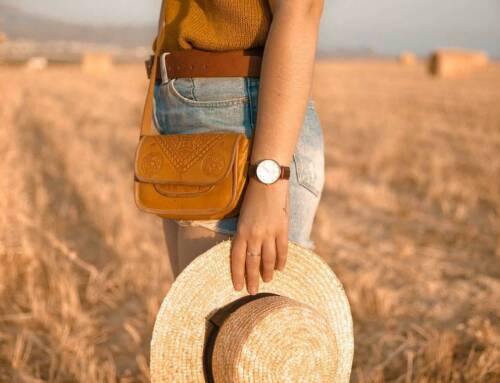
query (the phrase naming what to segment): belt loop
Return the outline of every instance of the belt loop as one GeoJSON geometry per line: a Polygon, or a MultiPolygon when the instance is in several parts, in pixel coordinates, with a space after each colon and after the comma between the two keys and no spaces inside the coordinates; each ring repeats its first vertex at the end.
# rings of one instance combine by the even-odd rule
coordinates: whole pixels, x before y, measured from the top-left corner
{"type": "Polygon", "coordinates": [[[169,81],[166,63],[166,55],[170,54],[170,52],[165,52],[161,54],[160,64],[161,70],[162,85],[168,82],[169,81]]]}

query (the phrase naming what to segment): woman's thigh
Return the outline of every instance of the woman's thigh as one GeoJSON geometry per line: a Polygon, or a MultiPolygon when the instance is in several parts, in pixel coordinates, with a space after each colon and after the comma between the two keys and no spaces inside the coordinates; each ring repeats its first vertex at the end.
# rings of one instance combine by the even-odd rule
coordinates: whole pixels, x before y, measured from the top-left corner
{"type": "Polygon", "coordinates": [[[182,272],[186,266],[198,256],[221,241],[229,238],[229,236],[200,226],[184,227],[178,225],[174,220],[164,219],[163,224],[164,235],[166,242],[168,255],[170,262],[172,272],[174,279],[182,272]]]}
{"type": "Polygon", "coordinates": [[[166,246],[167,254],[169,261],[172,274],[175,279],[180,272],[180,270],[178,258],[179,254],[177,246],[178,240],[178,235],[179,227],[177,223],[173,220],[163,219],[163,230],[166,246]]]}

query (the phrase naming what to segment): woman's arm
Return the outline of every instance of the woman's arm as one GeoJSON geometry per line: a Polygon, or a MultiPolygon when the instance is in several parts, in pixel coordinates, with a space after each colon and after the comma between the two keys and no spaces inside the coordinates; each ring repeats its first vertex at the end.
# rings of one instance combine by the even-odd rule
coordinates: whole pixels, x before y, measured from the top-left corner
{"type": "MultiPolygon", "coordinates": [[[[290,166],[303,122],[310,97],[315,54],[320,20],[323,8],[323,0],[270,0],[273,16],[264,51],[261,70],[257,119],[251,156],[251,164],[266,158],[274,159],[282,165],[290,166]]],[[[247,290],[252,294],[257,293],[258,289],[261,257],[263,264],[262,277],[265,282],[271,281],[275,265],[280,271],[284,269],[287,253],[289,216],[288,215],[288,180],[281,179],[270,185],[263,184],[254,178],[250,178],[240,210],[237,231],[232,241],[231,260],[231,273],[235,289],[241,290],[244,284],[246,271],[247,290]],[[246,256],[247,249],[252,252],[262,253],[260,257],[246,256]]]]}

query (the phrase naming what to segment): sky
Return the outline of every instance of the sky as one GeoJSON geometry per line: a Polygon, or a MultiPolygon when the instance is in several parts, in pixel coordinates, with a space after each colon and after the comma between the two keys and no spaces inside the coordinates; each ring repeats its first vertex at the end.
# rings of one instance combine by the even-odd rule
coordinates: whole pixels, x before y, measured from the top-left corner
{"type": "MultiPolygon", "coordinates": [[[[500,58],[500,0],[324,0],[324,10],[320,30],[319,47],[324,49],[333,48],[358,49],[370,48],[379,53],[395,55],[404,50],[410,50],[423,55],[438,47],[457,47],[486,50],[491,56],[500,58]]],[[[54,0],[0,0],[0,3],[10,3],[29,10],[33,13],[55,17],[63,20],[91,24],[135,24],[156,23],[160,0],[86,0],[82,1],[54,0]]]]}

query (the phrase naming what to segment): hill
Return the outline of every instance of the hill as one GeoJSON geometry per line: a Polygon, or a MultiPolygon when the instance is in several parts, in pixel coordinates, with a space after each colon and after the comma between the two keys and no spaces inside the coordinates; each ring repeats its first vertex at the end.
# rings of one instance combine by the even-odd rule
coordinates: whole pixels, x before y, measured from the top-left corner
{"type": "Polygon", "coordinates": [[[14,40],[20,39],[40,42],[57,41],[69,41],[120,46],[126,48],[131,48],[144,46],[148,46],[152,43],[155,33],[155,27],[151,25],[135,26],[121,25],[123,26],[98,26],[74,24],[46,17],[31,14],[14,6],[0,4],[0,30],[6,33],[9,39],[14,40]]]}

